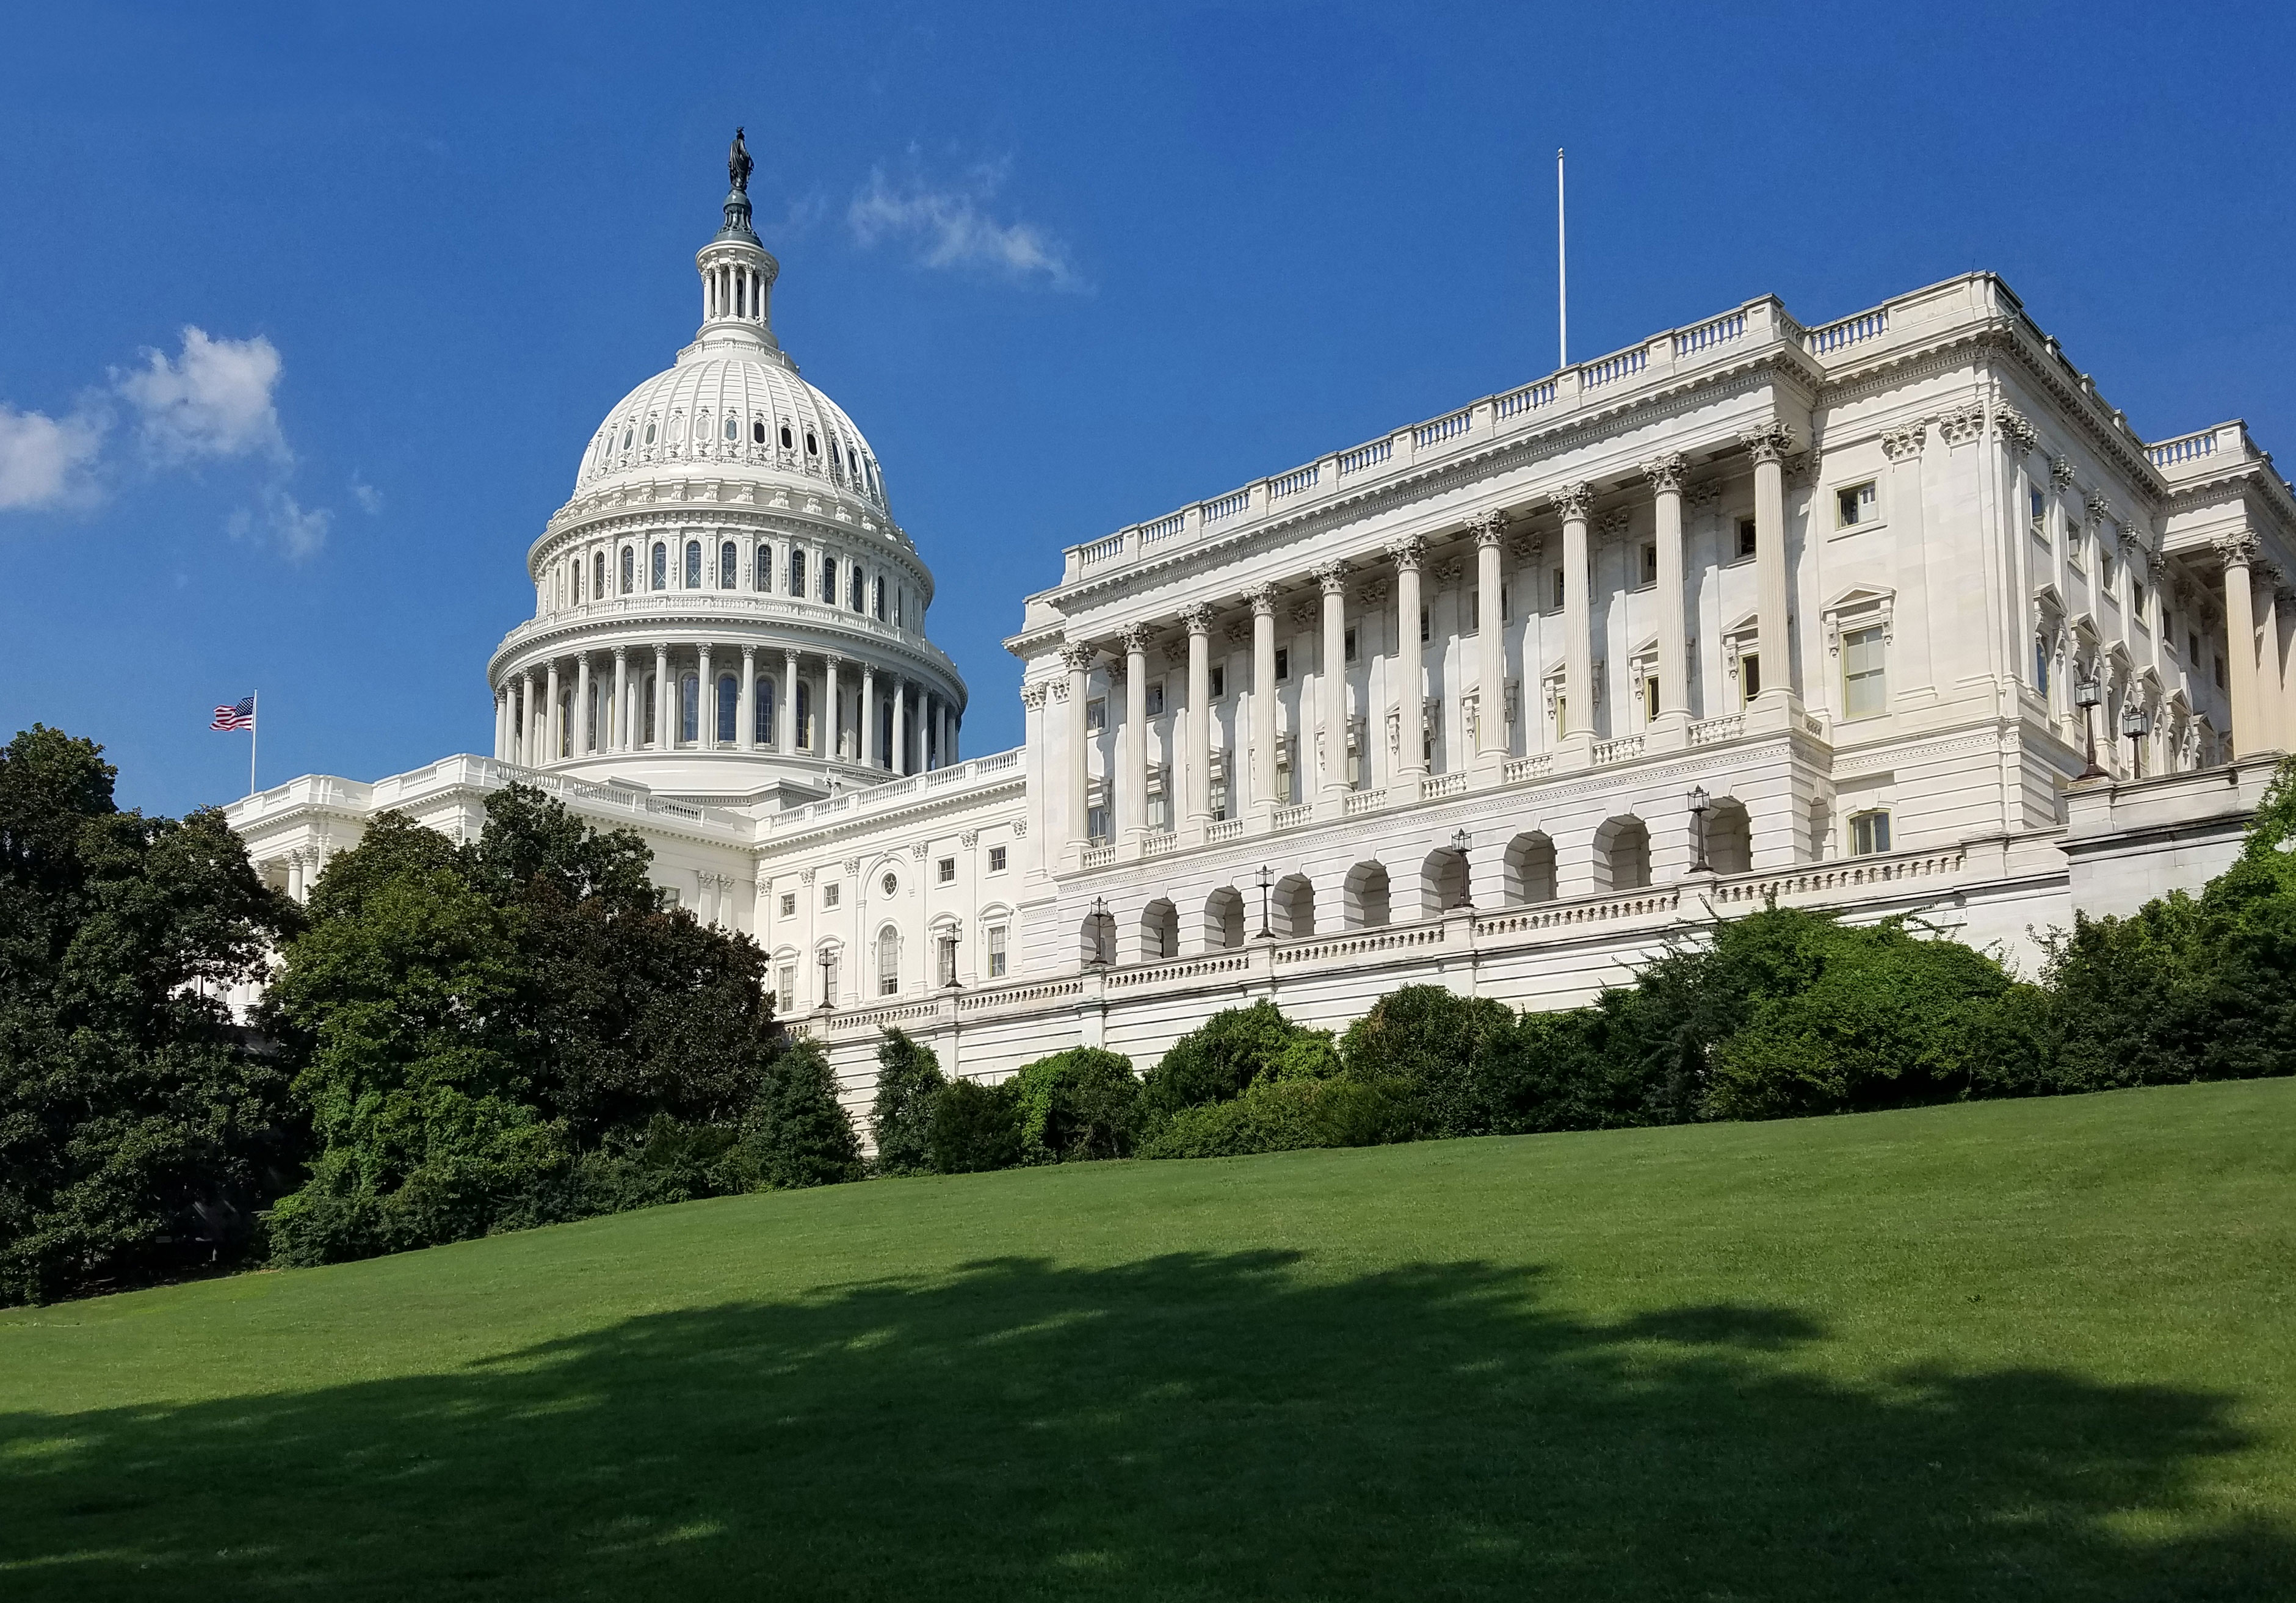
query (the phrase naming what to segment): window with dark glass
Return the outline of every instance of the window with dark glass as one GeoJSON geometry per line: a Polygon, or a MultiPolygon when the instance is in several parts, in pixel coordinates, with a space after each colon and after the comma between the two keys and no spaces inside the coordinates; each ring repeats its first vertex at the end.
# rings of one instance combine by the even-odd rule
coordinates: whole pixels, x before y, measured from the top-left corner
{"type": "Polygon", "coordinates": [[[789,560],[789,594],[802,599],[806,590],[806,558],[803,551],[792,547],[789,560]]]}
{"type": "Polygon", "coordinates": [[[700,687],[698,675],[688,674],[681,676],[679,683],[680,716],[678,738],[688,742],[699,739],[700,687]]]}
{"type": "Polygon", "coordinates": [[[701,588],[702,580],[702,558],[701,546],[698,541],[687,541],[685,552],[685,587],[690,590],[701,588]]]}
{"type": "Polygon", "coordinates": [[[824,557],[821,565],[821,600],[833,605],[837,598],[837,563],[835,558],[824,557]]]}
{"type": "Polygon", "coordinates": [[[665,589],[667,585],[667,547],[665,543],[656,541],[652,549],[652,589],[658,591],[665,589]]]}
{"type": "Polygon", "coordinates": [[[733,541],[721,542],[718,584],[720,588],[731,590],[738,586],[738,548],[733,541]]]}
{"type": "Polygon", "coordinates": [[[722,742],[733,742],[738,737],[738,714],[739,683],[734,676],[719,676],[717,685],[716,738],[722,742]]]}
{"type": "Polygon", "coordinates": [[[762,543],[757,546],[753,573],[755,588],[761,593],[770,592],[773,568],[772,549],[769,544],[762,543]]]}

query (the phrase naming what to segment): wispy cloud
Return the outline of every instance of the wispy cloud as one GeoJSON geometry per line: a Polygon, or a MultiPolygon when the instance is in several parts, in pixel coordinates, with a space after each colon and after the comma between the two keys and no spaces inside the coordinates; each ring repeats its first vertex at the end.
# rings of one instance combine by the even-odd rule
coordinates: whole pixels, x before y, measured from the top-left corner
{"type": "Polygon", "coordinates": [[[1058,290],[1082,291],[1090,288],[1073,267],[1065,243],[1032,222],[998,220],[988,209],[1006,177],[1006,164],[977,166],[955,184],[937,185],[914,173],[896,183],[879,167],[849,205],[847,221],[857,243],[867,249],[890,240],[909,243],[922,266],[978,270],[1020,282],[1037,282],[1058,290]]]}
{"type": "Polygon", "coordinates": [[[281,487],[273,484],[261,492],[259,511],[247,508],[236,509],[226,524],[233,539],[266,542],[292,561],[305,560],[324,546],[332,524],[333,511],[324,508],[305,508],[281,487]]]}
{"type": "Polygon", "coordinates": [[[354,473],[349,487],[351,494],[361,508],[370,516],[379,516],[383,509],[384,496],[381,490],[354,473]]]}
{"type": "Polygon", "coordinates": [[[184,328],[180,355],[172,360],[156,349],[144,351],[145,365],[116,376],[116,390],[140,415],[143,443],[161,461],[168,463],[258,454],[290,460],[273,398],[283,368],[279,351],[261,334],[245,340],[215,339],[195,325],[184,328]]]}
{"type": "Polygon", "coordinates": [[[91,502],[97,497],[96,487],[86,472],[101,452],[106,424],[99,413],[77,413],[58,420],[37,412],[21,412],[0,403],[0,511],[42,509],[91,502]]]}

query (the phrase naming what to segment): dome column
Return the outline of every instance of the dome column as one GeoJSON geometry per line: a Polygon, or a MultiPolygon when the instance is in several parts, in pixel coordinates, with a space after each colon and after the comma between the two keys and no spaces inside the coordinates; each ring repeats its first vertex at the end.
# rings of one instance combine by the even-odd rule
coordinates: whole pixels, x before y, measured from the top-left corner
{"type": "Polygon", "coordinates": [[[778,732],[779,755],[787,757],[795,756],[797,734],[797,696],[796,690],[799,669],[798,653],[793,650],[784,651],[784,670],[781,690],[782,713],[778,732]]]}
{"type": "Polygon", "coordinates": [[[586,650],[578,655],[573,748],[577,756],[586,755],[592,748],[592,729],[589,713],[592,686],[591,655],[586,650]]]}
{"type": "Polygon", "coordinates": [[[628,749],[627,727],[629,721],[627,707],[627,646],[618,645],[614,649],[613,704],[610,716],[610,726],[605,734],[609,748],[617,751],[628,749]]]}
{"type": "Polygon", "coordinates": [[[521,676],[521,703],[519,719],[517,762],[523,766],[534,766],[535,748],[538,743],[535,731],[536,697],[534,675],[530,668],[523,671],[521,676]]]}
{"type": "Polygon", "coordinates": [[[547,700],[544,723],[545,742],[544,765],[558,762],[564,748],[564,718],[561,702],[561,683],[558,659],[554,657],[548,661],[546,674],[547,700]]]}
{"type": "Polygon", "coordinates": [[[896,675],[893,683],[892,755],[894,773],[904,776],[909,772],[908,762],[909,757],[907,731],[906,726],[906,684],[905,676],[896,675]]]}
{"type": "Polygon", "coordinates": [[[841,759],[841,702],[839,686],[840,658],[834,652],[824,655],[824,695],[822,754],[826,761],[841,759]]]}
{"type": "Polygon", "coordinates": [[[744,752],[755,749],[755,696],[756,655],[754,646],[744,644],[742,653],[742,677],[737,697],[736,729],[736,748],[744,752]]]}
{"type": "Polygon", "coordinates": [[[671,716],[668,649],[665,644],[654,647],[655,663],[654,710],[655,731],[654,748],[666,751],[674,748],[675,743],[671,716]]]}
{"type": "Polygon", "coordinates": [[[865,658],[862,663],[861,710],[858,748],[860,759],[865,765],[874,767],[880,763],[877,747],[878,731],[873,667],[865,658]]]}

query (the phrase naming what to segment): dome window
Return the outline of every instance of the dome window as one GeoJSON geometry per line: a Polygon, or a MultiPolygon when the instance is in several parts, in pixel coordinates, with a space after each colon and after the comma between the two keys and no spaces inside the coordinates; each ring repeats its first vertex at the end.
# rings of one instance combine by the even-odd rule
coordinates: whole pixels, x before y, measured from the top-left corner
{"type": "Polygon", "coordinates": [[[621,448],[626,451],[630,448],[633,442],[633,431],[630,427],[626,426],[621,443],[621,448]]]}
{"type": "Polygon", "coordinates": [[[627,545],[622,548],[620,555],[620,590],[623,594],[630,593],[634,588],[635,550],[627,545]]]}
{"type": "Polygon", "coordinates": [[[802,550],[792,548],[789,560],[789,594],[802,600],[806,586],[806,556],[802,550]]]}
{"type": "Polygon", "coordinates": [[[834,606],[837,600],[837,579],[836,562],[833,558],[824,557],[821,566],[821,601],[834,606]]]}
{"type": "Polygon", "coordinates": [[[651,446],[655,441],[657,429],[655,422],[650,420],[644,431],[644,443],[651,446]]]}
{"type": "Polygon", "coordinates": [[[793,448],[792,434],[789,425],[783,424],[780,430],[780,445],[784,451],[793,448]]]}
{"type": "Polygon", "coordinates": [[[593,565],[593,599],[602,600],[605,598],[607,588],[606,559],[604,552],[601,551],[594,554],[593,565]]]}
{"type": "Polygon", "coordinates": [[[685,575],[685,587],[689,590],[699,590],[702,584],[702,550],[699,541],[688,541],[685,545],[684,568],[685,575]]]}
{"type": "Polygon", "coordinates": [[[767,429],[762,419],[752,421],[752,443],[762,446],[767,442],[767,429]]]}
{"type": "Polygon", "coordinates": [[[667,588],[667,544],[658,541],[653,544],[652,551],[652,588],[657,592],[667,588]]]}
{"type": "Polygon", "coordinates": [[[754,571],[755,588],[760,593],[769,593],[771,588],[773,564],[772,549],[769,544],[761,543],[757,547],[754,571]]]}
{"type": "Polygon", "coordinates": [[[736,589],[738,581],[738,552],[736,544],[732,541],[725,541],[720,544],[718,588],[728,590],[736,589]]]}
{"type": "Polygon", "coordinates": [[[724,427],[724,438],[729,441],[738,441],[739,430],[739,421],[735,417],[730,415],[726,418],[724,427]]]}
{"type": "Polygon", "coordinates": [[[820,450],[816,434],[809,429],[805,436],[806,449],[808,455],[819,455],[820,450]]]}

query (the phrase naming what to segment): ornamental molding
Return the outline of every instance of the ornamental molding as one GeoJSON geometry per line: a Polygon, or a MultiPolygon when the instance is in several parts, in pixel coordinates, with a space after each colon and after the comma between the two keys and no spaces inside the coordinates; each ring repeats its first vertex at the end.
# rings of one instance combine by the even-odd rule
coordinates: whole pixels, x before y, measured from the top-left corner
{"type": "Polygon", "coordinates": [[[1933,419],[1923,417],[1897,429],[1885,431],[1880,438],[1885,456],[1893,462],[1917,460],[1924,452],[1929,427],[1933,419]]]}
{"type": "Polygon", "coordinates": [[[1554,505],[1564,521],[1577,520],[1583,523],[1588,517],[1594,499],[1594,487],[1585,480],[1566,483],[1554,494],[1554,505]]]}
{"type": "Polygon", "coordinates": [[[1477,549],[1497,546],[1502,540],[1507,519],[1504,510],[1490,509],[1472,519],[1467,526],[1477,549]]]}
{"type": "Polygon", "coordinates": [[[967,830],[961,832],[960,837],[961,846],[965,849],[972,849],[976,846],[979,838],[979,831],[975,830],[967,830]]]}
{"type": "Polygon", "coordinates": [[[1095,661],[1097,653],[1094,647],[1083,642],[1076,642],[1062,646],[1059,654],[1062,665],[1070,674],[1089,672],[1095,661]]]}
{"type": "Polygon", "coordinates": [[[1311,576],[1316,581],[1321,593],[1327,595],[1343,593],[1349,575],[1349,568],[1343,560],[1335,560],[1319,565],[1311,570],[1311,576]]]}
{"type": "Polygon", "coordinates": [[[1412,536],[1390,543],[1385,548],[1386,553],[1398,571],[1417,572],[1424,560],[1427,546],[1426,539],[1420,536],[1412,536]]]}
{"type": "Polygon", "coordinates": [[[1941,414],[1936,421],[1941,439],[1948,447],[1973,441],[1981,437],[1986,413],[1980,405],[1972,402],[1941,414]]]}
{"type": "Polygon", "coordinates": [[[1240,645],[1250,642],[1253,635],[1253,625],[1248,620],[1239,620],[1228,624],[1224,630],[1224,637],[1229,643],[1240,645]]]}
{"type": "Polygon", "coordinates": [[[1525,534],[1517,536],[1508,543],[1508,553],[1517,563],[1528,563],[1538,560],[1544,552],[1545,543],[1543,536],[1525,534]]]}
{"type": "Polygon", "coordinates": [[[1144,655],[1149,650],[1152,631],[1149,625],[1136,623],[1125,626],[1119,631],[1119,640],[1123,650],[1128,656],[1135,654],[1144,655]]]}
{"type": "Polygon", "coordinates": [[[1757,429],[1742,432],[1740,437],[1741,441],[1757,464],[1781,463],[1794,451],[1798,440],[1792,429],[1782,422],[1774,421],[1757,429]]]}
{"type": "Polygon", "coordinates": [[[1656,495],[1681,494],[1688,471],[1688,459],[1682,453],[1668,453],[1642,464],[1641,472],[1656,495]]]}
{"type": "Polygon", "coordinates": [[[1893,642],[1894,589],[1881,587],[1856,587],[1839,595],[1822,609],[1824,636],[1829,655],[1839,657],[1842,630],[1879,623],[1884,646],[1893,642]]]}
{"type": "Polygon", "coordinates": [[[1620,508],[1603,514],[1595,524],[1594,531],[1598,540],[1610,541],[1623,537],[1631,527],[1632,518],[1629,509],[1620,508]]]}
{"type": "Polygon", "coordinates": [[[1377,607],[1384,605],[1390,598],[1392,587],[1388,579],[1375,578],[1365,583],[1357,589],[1357,595],[1359,605],[1365,607],[1377,607]]]}
{"type": "Polygon", "coordinates": [[[1275,585],[1271,583],[1263,583],[1251,591],[1249,598],[1252,617],[1256,619],[1264,617],[1272,618],[1275,611],[1278,598],[1275,585]]]}
{"type": "Polygon", "coordinates": [[[1463,577],[1464,568],[1461,559],[1452,558],[1440,562],[1433,568],[1431,576],[1439,586],[1449,586],[1456,585],[1463,577]]]}
{"type": "Polygon", "coordinates": [[[1314,600],[1302,600],[1293,602],[1287,614],[1296,628],[1305,629],[1316,624],[1320,615],[1320,603],[1314,600]]]}
{"type": "Polygon", "coordinates": [[[2053,487],[2061,493],[2072,486],[2075,477],[2074,467],[2069,457],[2060,454],[2052,458],[2050,463],[2050,476],[2053,487]]]}
{"type": "Polygon", "coordinates": [[[2260,550],[2260,541],[2254,533],[2244,530],[2214,536],[2210,544],[2226,566],[2252,566],[2260,550]]]}
{"type": "Polygon", "coordinates": [[[2015,453],[2021,455],[2029,454],[2038,446],[2038,432],[2035,426],[2015,408],[2004,404],[1998,407],[1995,414],[1995,425],[2001,437],[2015,453]]]}
{"type": "Polygon", "coordinates": [[[1208,635],[1211,628],[1214,616],[1213,609],[1209,604],[1198,603],[1185,609],[1180,616],[1185,631],[1191,636],[1208,635]]]}
{"type": "Polygon", "coordinates": [[[1046,703],[1051,689],[1047,682],[1040,680],[1026,683],[1021,688],[1020,694],[1025,711],[1040,712],[1046,703]]]}
{"type": "Polygon", "coordinates": [[[1719,478],[1708,478],[1687,487],[1684,496],[1685,506],[1693,510],[1709,508],[1719,502],[1723,492],[1723,481],[1719,478]]]}

